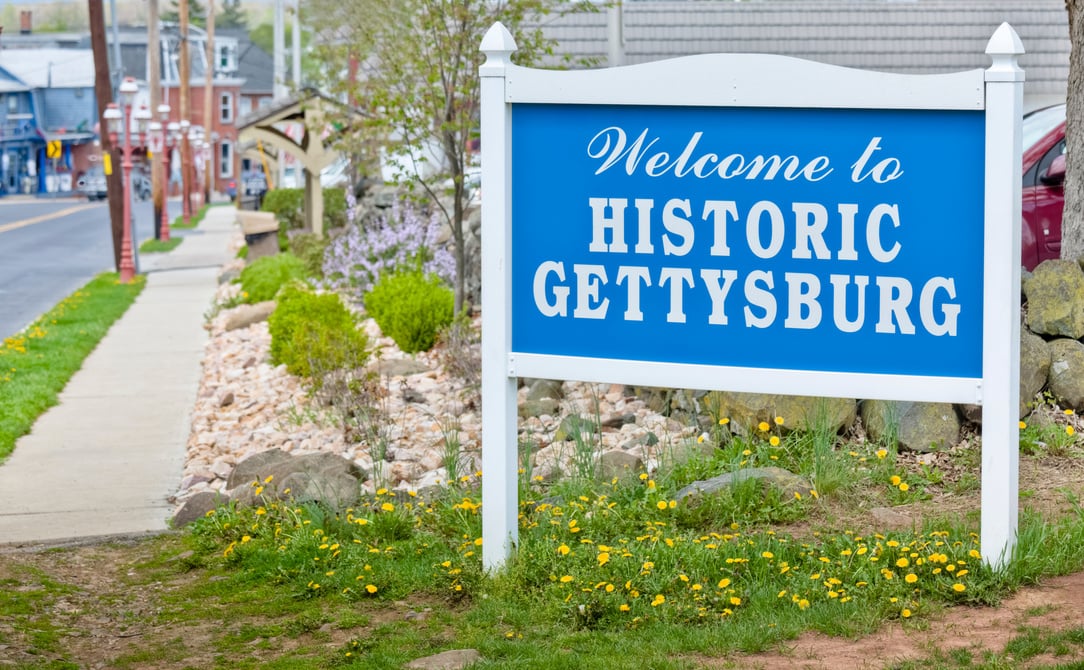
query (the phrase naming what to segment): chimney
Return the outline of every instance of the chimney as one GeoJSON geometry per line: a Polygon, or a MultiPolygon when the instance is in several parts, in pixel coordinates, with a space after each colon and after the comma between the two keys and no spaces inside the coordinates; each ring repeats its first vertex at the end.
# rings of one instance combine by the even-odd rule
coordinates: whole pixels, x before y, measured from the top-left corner
{"type": "Polygon", "coordinates": [[[20,10],[20,34],[25,35],[31,34],[32,30],[32,10],[20,10]]]}

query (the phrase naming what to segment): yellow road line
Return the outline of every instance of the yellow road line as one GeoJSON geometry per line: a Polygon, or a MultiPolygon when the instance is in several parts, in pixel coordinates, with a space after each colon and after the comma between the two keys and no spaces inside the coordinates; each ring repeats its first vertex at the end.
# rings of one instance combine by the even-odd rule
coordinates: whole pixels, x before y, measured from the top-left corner
{"type": "Polygon", "coordinates": [[[97,204],[82,204],[51,213],[25,219],[6,224],[0,225],[0,234],[13,230],[32,225],[71,214],[93,207],[100,206],[97,204]]]}

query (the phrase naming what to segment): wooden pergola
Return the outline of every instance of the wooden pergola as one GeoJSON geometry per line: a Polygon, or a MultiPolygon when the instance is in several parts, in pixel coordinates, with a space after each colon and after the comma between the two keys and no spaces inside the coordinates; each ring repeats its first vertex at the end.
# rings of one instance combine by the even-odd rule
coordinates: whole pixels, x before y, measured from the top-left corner
{"type": "Polygon", "coordinates": [[[330,147],[342,129],[342,121],[350,122],[361,115],[358,111],[313,89],[304,89],[295,96],[254,112],[242,119],[238,128],[240,143],[260,144],[271,149],[267,152],[276,156],[287,154],[295,157],[304,171],[304,214],[305,228],[321,238],[324,233],[323,211],[324,207],[320,177],[321,171],[338,158],[338,152],[330,147]],[[298,123],[303,129],[300,138],[294,139],[279,127],[287,123],[298,123]]]}

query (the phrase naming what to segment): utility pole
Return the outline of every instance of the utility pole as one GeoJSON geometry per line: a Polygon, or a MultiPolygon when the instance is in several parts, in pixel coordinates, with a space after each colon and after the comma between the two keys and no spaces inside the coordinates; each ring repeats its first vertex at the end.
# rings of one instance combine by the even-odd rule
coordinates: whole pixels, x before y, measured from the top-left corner
{"type": "MultiPolygon", "coordinates": [[[[180,118],[191,123],[190,80],[190,62],[188,38],[189,20],[189,11],[188,0],[179,0],[179,78],[180,118]]],[[[190,200],[191,188],[191,147],[187,132],[181,139],[182,205],[183,213],[183,220],[186,226],[190,223],[192,213],[190,200]]]]}
{"type": "Polygon", "coordinates": [[[294,0],[293,7],[293,13],[292,46],[291,50],[292,62],[292,80],[295,90],[300,91],[301,87],[301,32],[300,9],[300,0],[294,0]]]}
{"type": "Polygon", "coordinates": [[[205,167],[205,184],[204,203],[211,202],[212,186],[215,175],[213,168],[215,164],[214,153],[217,149],[217,143],[214,139],[214,101],[215,96],[213,83],[216,59],[214,43],[215,11],[214,0],[208,0],[206,22],[207,29],[206,36],[206,66],[204,90],[204,109],[205,143],[210,143],[210,149],[207,153],[205,167]]]}
{"type": "Polygon", "coordinates": [[[107,177],[107,189],[115,265],[116,271],[120,271],[121,248],[123,233],[123,187],[116,148],[111,145],[103,115],[107,106],[113,99],[105,29],[104,9],[102,0],[88,0],[88,13],[93,60],[95,68],[95,92],[99,123],[99,135],[103,161],[109,160],[111,169],[107,177]]]}
{"type": "MultiPolygon", "coordinates": [[[[158,109],[162,101],[160,79],[160,58],[159,11],[158,0],[148,0],[148,82],[150,98],[150,110],[156,121],[162,121],[158,117],[158,109]]],[[[165,181],[169,178],[163,173],[164,163],[162,152],[166,150],[164,146],[162,150],[154,152],[152,158],[152,192],[154,215],[154,239],[161,239],[162,211],[166,207],[165,192],[165,181]]]]}

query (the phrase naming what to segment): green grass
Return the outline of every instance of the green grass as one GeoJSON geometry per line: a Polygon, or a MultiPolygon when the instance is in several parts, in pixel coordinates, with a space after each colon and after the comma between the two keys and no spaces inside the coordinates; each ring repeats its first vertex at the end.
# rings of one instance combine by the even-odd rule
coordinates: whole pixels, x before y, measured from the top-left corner
{"type": "Polygon", "coordinates": [[[204,204],[196,211],[192,213],[189,224],[185,224],[183,220],[183,215],[176,217],[170,225],[171,229],[189,230],[196,228],[203,219],[208,209],[212,205],[204,204]]]}
{"type": "Polygon", "coordinates": [[[183,242],[183,237],[171,237],[168,241],[164,241],[151,238],[144,241],[139,247],[139,253],[167,253],[173,250],[183,242]]]}
{"type": "Polygon", "coordinates": [[[18,438],[28,433],[38,416],[56,403],[58,394],[112,325],[130,306],[145,285],[145,279],[139,275],[128,285],[119,284],[116,273],[103,273],[69,296],[23,331],[0,342],[0,407],[5,408],[0,414],[0,461],[11,453],[18,438]]]}

